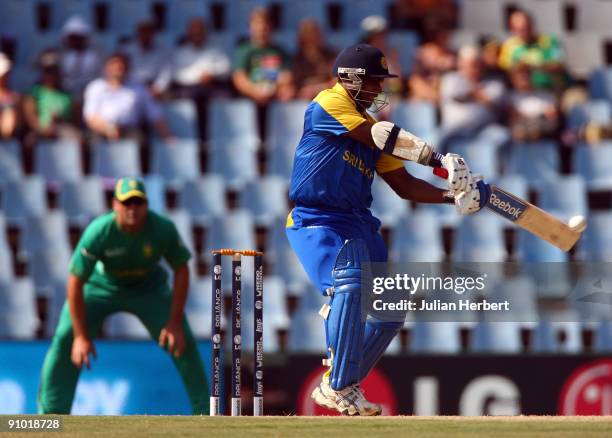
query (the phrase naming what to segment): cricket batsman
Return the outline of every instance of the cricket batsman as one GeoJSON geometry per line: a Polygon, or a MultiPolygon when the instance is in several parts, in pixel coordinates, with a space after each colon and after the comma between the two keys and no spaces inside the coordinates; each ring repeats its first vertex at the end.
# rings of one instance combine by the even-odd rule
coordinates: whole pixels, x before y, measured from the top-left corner
{"type": "MultiPolygon", "coordinates": [[[[379,49],[364,43],[345,48],[337,57],[332,71],[338,80],[334,86],[319,93],[306,109],[303,135],[296,149],[290,191],[290,197],[295,206],[287,218],[287,237],[311,280],[323,295],[331,296],[328,309],[321,312],[325,318],[328,370],[311,396],[318,405],[338,411],[345,415],[380,415],[382,407],[368,401],[360,389],[360,384],[377,362],[401,327],[402,323],[369,319],[365,322],[361,314],[361,273],[369,262],[387,262],[387,251],[379,231],[380,223],[369,210],[372,201],[371,186],[375,171],[403,199],[426,203],[452,203],[462,215],[472,213],[482,208],[480,187],[462,158],[454,154],[441,155],[440,165],[448,171],[448,190],[443,190],[410,175],[405,169],[403,161],[384,152],[376,146],[371,127],[377,122],[365,111],[377,112],[387,103],[382,86],[384,79],[397,76],[389,73],[384,55],[379,49]]],[[[395,125],[388,133],[384,150],[393,151],[398,135],[408,135],[395,125]]]]}
{"type": "Polygon", "coordinates": [[[168,350],[180,374],[190,399],[193,414],[207,414],[209,408],[208,389],[205,371],[195,341],[184,313],[189,283],[188,259],[192,256],[183,243],[174,224],[167,218],[149,210],[145,187],[141,179],[124,178],[117,180],[113,202],[113,211],[96,218],[85,230],[71,258],[67,288],[67,301],[64,305],[56,331],[43,365],[38,398],[38,413],[70,414],[78,377],[83,365],[90,369],[91,361],[90,356],[97,357],[93,339],[100,330],[106,317],[116,312],[129,312],[137,316],[160,346],[168,350]],[[172,292],[169,288],[167,274],[160,264],[163,257],[174,272],[172,292]]]}

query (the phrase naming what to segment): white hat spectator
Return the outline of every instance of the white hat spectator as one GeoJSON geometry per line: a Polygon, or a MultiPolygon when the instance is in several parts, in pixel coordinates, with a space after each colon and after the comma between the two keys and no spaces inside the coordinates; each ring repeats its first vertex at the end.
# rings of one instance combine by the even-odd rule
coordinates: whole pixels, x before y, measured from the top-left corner
{"type": "Polygon", "coordinates": [[[379,15],[372,15],[366,17],[361,21],[360,26],[362,31],[367,34],[373,34],[383,32],[387,30],[387,20],[383,17],[379,15]]]}
{"type": "Polygon", "coordinates": [[[75,35],[88,36],[91,32],[91,27],[84,18],[79,15],[73,15],[67,20],[62,29],[62,33],[64,36],[71,35],[75,35]]]}

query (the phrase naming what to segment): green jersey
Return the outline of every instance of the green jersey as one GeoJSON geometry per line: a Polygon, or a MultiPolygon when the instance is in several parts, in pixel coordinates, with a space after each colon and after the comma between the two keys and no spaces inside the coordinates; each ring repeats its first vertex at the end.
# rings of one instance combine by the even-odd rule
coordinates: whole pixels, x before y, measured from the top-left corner
{"type": "Polygon", "coordinates": [[[113,212],[98,217],[86,228],[71,259],[69,270],[74,275],[94,286],[113,293],[128,290],[138,293],[156,289],[167,282],[167,274],[160,263],[162,257],[173,268],[186,264],[192,255],[183,243],[174,224],[169,219],[149,210],[144,228],[136,234],[129,234],[119,228],[113,212]]]}

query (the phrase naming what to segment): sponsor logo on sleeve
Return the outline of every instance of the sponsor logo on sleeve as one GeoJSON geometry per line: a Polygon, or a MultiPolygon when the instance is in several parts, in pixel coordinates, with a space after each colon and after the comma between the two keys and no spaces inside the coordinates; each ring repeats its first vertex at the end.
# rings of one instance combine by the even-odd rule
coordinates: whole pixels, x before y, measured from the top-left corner
{"type": "Polygon", "coordinates": [[[492,188],[492,190],[487,207],[500,215],[513,222],[519,219],[526,209],[527,208],[527,204],[497,188],[492,188]]]}

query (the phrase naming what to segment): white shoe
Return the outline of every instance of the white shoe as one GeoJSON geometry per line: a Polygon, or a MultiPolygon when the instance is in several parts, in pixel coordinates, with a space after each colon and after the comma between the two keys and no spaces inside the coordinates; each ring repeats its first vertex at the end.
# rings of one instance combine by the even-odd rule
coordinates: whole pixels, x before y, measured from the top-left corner
{"type": "Polygon", "coordinates": [[[382,411],[382,407],[377,404],[369,402],[364,396],[358,384],[352,385],[337,391],[331,388],[329,384],[322,381],[318,387],[313,390],[311,397],[317,405],[330,409],[334,409],[344,415],[353,416],[376,416],[380,415],[382,411]]]}

